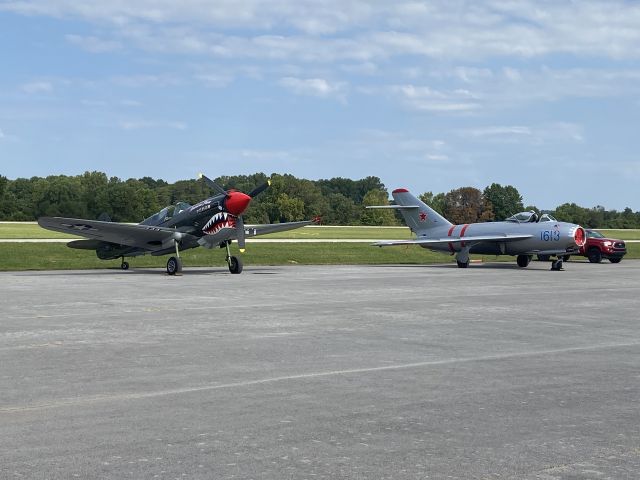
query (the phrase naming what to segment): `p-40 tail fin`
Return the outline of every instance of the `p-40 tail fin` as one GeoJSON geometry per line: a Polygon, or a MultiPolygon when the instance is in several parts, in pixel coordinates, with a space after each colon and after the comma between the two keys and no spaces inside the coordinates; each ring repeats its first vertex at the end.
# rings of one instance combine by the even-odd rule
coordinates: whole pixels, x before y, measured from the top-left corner
{"type": "Polygon", "coordinates": [[[410,193],[407,189],[400,188],[393,191],[392,195],[396,204],[395,205],[366,207],[369,208],[387,208],[399,210],[403,217],[408,227],[415,233],[424,231],[439,227],[448,226],[453,225],[437,212],[410,193]]]}

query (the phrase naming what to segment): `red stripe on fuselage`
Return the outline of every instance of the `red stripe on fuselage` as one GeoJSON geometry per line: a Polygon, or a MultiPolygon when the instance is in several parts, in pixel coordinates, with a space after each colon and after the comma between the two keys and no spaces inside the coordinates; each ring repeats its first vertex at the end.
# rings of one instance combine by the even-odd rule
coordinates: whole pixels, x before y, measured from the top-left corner
{"type": "MultiPolygon", "coordinates": [[[[456,225],[452,225],[448,232],[448,236],[451,237],[452,235],[453,230],[455,229],[456,225]]],[[[450,242],[448,245],[450,250],[452,253],[456,251],[455,250],[453,246],[453,243],[450,242]]]]}
{"type": "MultiPolygon", "coordinates": [[[[469,226],[469,224],[465,224],[460,233],[460,235],[461,239],[464,235],[466,230],[469,226]]],[[[461,242],[461,247],[465,247],[465,241],[461,242]]]]}

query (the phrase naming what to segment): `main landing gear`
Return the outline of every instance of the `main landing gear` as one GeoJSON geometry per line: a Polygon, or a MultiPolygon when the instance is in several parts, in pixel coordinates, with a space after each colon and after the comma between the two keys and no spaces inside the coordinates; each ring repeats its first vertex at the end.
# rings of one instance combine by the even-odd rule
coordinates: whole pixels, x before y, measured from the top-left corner
{"type": "Polygon", "coordinates": [[[182,269],[182,261],[179,255],[179,242],[176,240],[174,240],[176,255],[175,257],[171,256],[167,262],[166,270],[169,275],[181,275],[182,269]]]}
{"type": "Polygon", "coordinates": [[[128,262],[124,260],[124,257],[122,257],[122,260],[120,268],[123,270],[128,270],[130,265],[129,264],[128,262]]]}
{"type": "Polygon", "coordinates": [[[518,255],[517,258],[517,263],[519,267],[524,268],[528,266],[530,262],[532,257],[529,255],[518,255]]]}
{"type": "Polygon", "coordinates": [[[243,265],[241,257],[232,256],[230,250],[230,242],[226,242],[225,246],[227,254],[226,257],[226,262],[227,260],[229,270],[231,274],[240,274],[243,269],[243,265]]]}

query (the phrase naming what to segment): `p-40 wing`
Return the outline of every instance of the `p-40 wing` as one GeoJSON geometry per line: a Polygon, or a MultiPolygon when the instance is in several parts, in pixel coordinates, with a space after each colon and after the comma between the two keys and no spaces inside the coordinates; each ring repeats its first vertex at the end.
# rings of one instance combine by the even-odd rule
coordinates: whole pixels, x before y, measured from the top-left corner
{"type": "Polygon", "coordinates": [[[269,224],[249,225],[245,225],[245,233],[247,237],[255,236],[284,231],[295,229],[308,225],[315,223],[312,219],[307,221],[289,222],[283,223],[269,224]]]}
{"type": "Polygon", "coordinates": [[[532,238],[532,235],[526,234],[517,235],[511,234],[505,234],[503,235],[467,236],[463,237],[448,237],[435,239],[421,238],[410,240],[380,241],[372,244],[372,245],[381,247],[385,246],[404,245],[445,245],[460,242],[464,242],[466,245],[485,242],[509,242],[523,240],[532,238]]]}
{"type": "Polygon", "coordinates": [[[163,250],[172,247],[176,239],[184,243],[197,243],[197,238],[191,234],[168,228],[146,225],[128,224],[81,219],[58,217],[42,217],[38,219],[38,224],[45,229],[76,235],[91,239],[138,248],[149,251],[163,250]]]}

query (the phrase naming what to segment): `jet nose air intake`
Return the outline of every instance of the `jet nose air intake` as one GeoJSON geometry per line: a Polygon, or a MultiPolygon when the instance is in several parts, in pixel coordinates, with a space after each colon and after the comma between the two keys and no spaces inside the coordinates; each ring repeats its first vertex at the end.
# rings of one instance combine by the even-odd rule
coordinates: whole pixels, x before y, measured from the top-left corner
{"type": "Polygon", "coordinates": [[[239,216],[247,209],[251,201],[251,197],[248,195],[241,192],[233,191],[234,192],[229,192],[225,202],[226,211],[234,215],[239,216]]]}
{"type": "Polygon", "coordinates": [[[584,245],[586,241],[586,235],[585,231],[582,227],[578,227],[575,232],[574,235],[574,239],[577,246],[580,247],[584,246],[584,245]]]}

